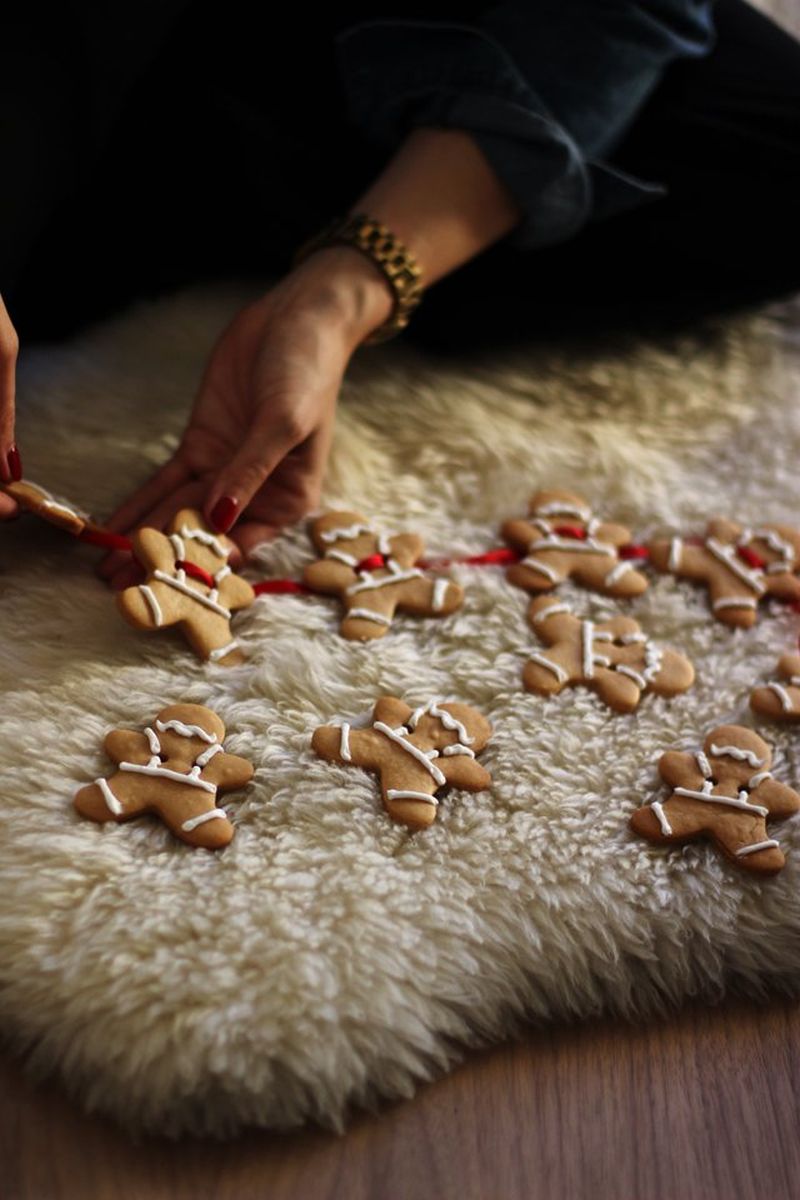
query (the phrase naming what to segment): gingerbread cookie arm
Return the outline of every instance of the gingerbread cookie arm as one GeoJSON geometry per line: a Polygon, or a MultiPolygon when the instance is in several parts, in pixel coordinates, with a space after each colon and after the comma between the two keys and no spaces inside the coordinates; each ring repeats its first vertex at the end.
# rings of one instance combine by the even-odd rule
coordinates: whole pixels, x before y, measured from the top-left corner
{"type": "Polygon", "coordinates": [[[695,673],[693,665],[684,655],[671,649],[661,651],[661,665],[657,673],[651,682],[650,687],[653,692],[664,697],[670,697],[685,692],[694,683],[695,673]]]}
{"type": "Polygon", "coordinates": [[[699,582],[707,579],[709,573],[708,556],[703,546],[686,543],[679,535],[670,539],[653,541],[649,546],[651,562],[656,569],[663,573],[669,573],[699,582]]]}
{"type": "Polygon", "coordinates": [[[357,576],[354,570],[343,563],[331,558],[322,558],[306,565],[303,572],[303,582],[314,591],[324,593],[339,593],[356,581],[357,576]]]}
{"type": "Polygon", "coordinates": [[[398,611],[403,611],[422,616],[447,616],[461,607],[464,597],[464,591],[459,585],[445,578],[432,579],[420,578],[408,582],[396,607],[398,611]]]}
{"type": "Polygon", "coordinates": [[[636,708],[640,700],[642,692],[635,680],[629,676],[603,667],[597,667],[594,671],[593,681],[595,689],[602,700],[618,713],[630,713],[636,708]]]}
{"type": "Polygon", "coordinates": [[[723,543],[733,543],[742,535],[744,526],[727,518],[720,517],[716,517],[711,519],[708,523],[706,531],[706,537],[712,537],[723,543]]]}
{"type": "Polygon", "coordinates": [[[144,765],[157,753],[151,746],[145,734],[136,731],[122,730],[111,730],[104,739],[104,748],[106,753],[114,762],[119,763],[126,761],[144,765]]]}
{"type": "MultiPolygon", "coordinates": [[[[250,782],[254,774],[254,767],[249,761],[239,756],[222,751],[213,754],[208,760],[201,772],[201,778],[217,785],[219,791],[229,791],[241,788],[250,782]]],[[[201,761],[204,756],[208,756],[212,748],[208,747],[199,757],[201,761]]]]}
{"type": "Polygon", "coordinates": [[[391,552],[390,556],[394,558],[404,567],[412,566],[422,555],[424,550],[424,540],[417,534],[405,532],[391,536],[388,541],[391,552]]]}
{"type": "Polygon", "coordinates": [[[384,741],[380,734],[370,729],[362,730],[354,730],[346,721],[339,725],[331,725],[319,727],[313,732],[311,745],[314,752],[327,761],[342,764],[352,764],[369,769],[378,769],[382,761],[385,750],[384,741]]]}
{"type": "Polygon", "coordinates": [[[671,787],[681,786],[696,790],[700,788],[705,779],[710,777],[710,768],[704,755],[700,751],[695,755],[681,751],[669,750],[660,756],[658,764],[658,771],[663,781],[671,787]],[[700,769],[700,762],[708,768],[708,773],[700,769]]]}
{"type": "Polygon", "coordinates": [[[800,579],[789,572],[781,572],[768,575],[766,579],[766,589],[768,593],[783,601],[792,601],[800,599],[800,579]]]}
{"type": "Polygon", "coordinates": [[[220,590],[220,598],[222,603],[231,610],[236,610],[249,605],[255,600],[255,593],[250,583],[238,575],[232,574],[226,577],[220,590]]]}
{"type": "Polygon", "coordinates": [[[491,776],[488,770],[476,761],[468,754],[461,753],[448,756],[446,747],[436,761],[439,768],[445,776],[447,782],[447,786],[472,791],[479,791],[489,788],[492,782],[491,776]]]}
{"type": "Polygon", "coordinates": [[[649,586],[647,578],[640,572],[636,570],[632,561],[618,559],[613,555],[597,555],[584,555],[582,562],[571,572],[574,580],[581,585],[607,595],[623,598],[629,598],[643,593],[649,586]]]}
{"type": "Polygon", "coordinates": [[[631,534],[629,529],[622,525],[611,522],[601,522],[596,528],[594,535],[599,542],[613,545],[618,548],[625,545],[629,544],[631,540],[631,534]]]}
{"type": "Polygon", "coordinates": [[[153,528],[144,527],[133,532],[131,539],[133,553],[141,564],[149,573],[154,569],[169,567],[174,563],[175,557],[174,549],[167,536],[160,531],[153,528]]]}
{"type": "Polygon", "coordinates": [[[800,796],[793,788],[769,776],[750,791],[750,799],[752,803],[762,805],[768,808],[770,816],[778,818],[791,816],[800,810],[800,796]]]}
{"type": "Polygon", "coordinates": [[[526,550],[529,544],[541,532],[524,519],[508,519],[501,524],[501,536],[514,548],[520,551],[526,550]]]}

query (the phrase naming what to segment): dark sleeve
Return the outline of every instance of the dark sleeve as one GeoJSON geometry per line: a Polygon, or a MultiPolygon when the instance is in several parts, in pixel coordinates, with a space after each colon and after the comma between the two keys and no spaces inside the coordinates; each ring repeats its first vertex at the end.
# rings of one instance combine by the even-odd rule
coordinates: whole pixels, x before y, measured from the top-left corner
{"type": "Polygon", "coordinates": [[[663,192],[661,185],[624,175],[605,161],[672,60],[706,54],[713,44],[712,0],[513,0],[486,8],[476,23],[395,19],[361,21],[341,31],[335,38],[337,68],[344,86],[350,119],[367,139],[390,150],[412,129],[421,125],[469,129],[490,164],[523,210],[523,219],[506,240],[512,245],[526,249],[564,241],[598,213],[598,182],[607,196],[606,211],[620,210],[663,192]]]}

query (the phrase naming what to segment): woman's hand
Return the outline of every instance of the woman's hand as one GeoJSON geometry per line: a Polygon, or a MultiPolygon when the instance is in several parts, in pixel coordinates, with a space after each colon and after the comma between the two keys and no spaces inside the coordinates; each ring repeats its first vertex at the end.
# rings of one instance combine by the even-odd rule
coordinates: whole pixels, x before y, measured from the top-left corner
{"type": "MultiPolygon", "coordinates": [[[[4,483],[19,480],[22,473],[19,453],[14,442],[15,414],[15,386],[18,349],[18,338],[3,301],[0,296],[0,477],[4,483]]],[[[13,499],[0,491],[0,518],[6,518],[16,514],[19,508],[13,499]]]]}
{"type": "MultiPolygon", "coordinates": [[[[228,531],[244,554],[317,505],[333,432],[336,405],[344,371],[356,347],[391,311],[392,295],[379,270],[358,251],[347,247],[331,247],[314,253],[260,299],[240,312],[224,332],[211,353],[184,435],[173,457],[116,511],[107,526],[123,534],[143,524],[162,529],[181,507],[200,507],[211,525],[222,533],[228,531]]],[[[118,588],[138,579],[140,570],[128,554],[114,552],[100,564],[100,573],[118,588]]]]}

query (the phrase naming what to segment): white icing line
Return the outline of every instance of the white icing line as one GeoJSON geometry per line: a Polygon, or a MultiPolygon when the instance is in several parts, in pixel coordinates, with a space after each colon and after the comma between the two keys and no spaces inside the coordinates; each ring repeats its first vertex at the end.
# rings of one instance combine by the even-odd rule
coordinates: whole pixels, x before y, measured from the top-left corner
{"type": "Polygon", "coordinates": [[[778,848],[780,844],[776,839],[767,839],[759,842],[750,844],[739,849],[735,852],[737,857],[741,857],[750,855],[764,849],[778,848]]]}
{"type": "Polygon", "coordinates": [[[388,800],[398,800],[409,799],[422,801],[435,807],[438,807],[438,799],[434,796],[425,793],[409,790],[387,789],[386,794],[388,800]]]}
{"type": "Polygon", "coordinates": [[[392,549],[391,545],[392,535],[381,531],[377,536],[377,540],[378,552],[387,558],[392,553],[392,549]]]}
{"type": "Polygon", "coordinates": [[[156,757],[161,753],[161,744],[156,734],[152,728],[148,727],[144,729],[144,734],[147,739],[149,746],[152,755],[156,757]]]}
{"type": "Polygon", "coordinates": [[[711,779],[712,775],[712,770],[708,759],[703,750],[699,750],[695,752],[695,758],[699,769],[705,780],[711,779]]]}
{"type": "Polygon", "coordinates": [[[215,784],[203,780],[192,774],[187,774],[148,764],[147,766],[125,762],[119,764],[119,770],[138,773],[165,778],[199,788],[214,794],[217,789],[215,784]]]}
{"type": "Polygon", "coordinates": [[[431,700],[414,710],[407,722],[410,729],[414,730],[422,716],[428,714],[437,718],[446,730],[456,732],[460,742],[468,744],[474,743],[475,739],[469,736],[465,725],[449,712],[441,708],[436,700],[431,700]]]}
{"type": "Polygon", "coordinates": [[[554,501],[546,504],[537,506],[533,511],[537,516],[571,516],[585,523],[591,519],[592,515],[592,510],[588,508],[581,508],[564,502],[554,501]]]}
{"type": "Polygon", "coordinates": [[[545,620],[549,619],[549,617],[558,613],[570,613],[571,610],[567,604],[562,602],[557,602],[551,604],[537,612],[532,619],[534,625],[538,624],[545,620]]]}
{"type": "Polygon", "coordinates": [[[428,771],[439,786],[443,786],[446,782],[446,778],[442,772],[431,760],[429,756],[438,756],[438,751],[430,751],[426,752],[407,740],[407,731],[401,725],[402,733],[395,730],[383,722],[376,721],[372,727],[382,733],[409,754],[422,766],[428,771]]]}
{"type": "Polygon", "coordinates": [[[390,618],[382,614],[364,607],[355,607],[346,611],[345,615],[345,619],[350,618],[368,620],[383,625],[390,626],[392,622],[390,618]]]}
{"type": "Polygon", "coordinates": [[[151,611],[152,617],[157,627],[163,625],[163,614],[154,592],[149,586],[143,584],[138,586],[145,599],[151,611]]]}
{"type": "Polygon", "coordinates": [[[214,661],[218,661],[240,647],[238,641],[234,640],[222,647],[210,651],[208,655],[209,660],[214,661]]]}
{"type": "Polygon", "coordinates": [[[633,569],[633,562],[626,560],[621,560],[606,576],[603,583],[607,586],[613,586],[620,578],[633,569]]]}
{"type": "Polygon", "coordinates": [[[529,661],[544,667],[557,677],[558,682],[563,683],[568,680],[568,674],[559,664],[552,661],[543,654],[538,652],[535,652],[529,655],[529,661]]]}
{"type": "Polygon", "coordinates": [[[790,712],[794,712],[794,704],[792,698],[786,690],[784,686],[776,682],[766,683],[766,687],[777,695],[780,700],[783,711],[790,712]]]}
{"type": "Polygon", "coordinates": [[[218,753],[223,752],[222,744],[216,743],[211,745],[205,750],[199,754],[195,761],[194,767],[204,768],[210,760],[218,753]]]}
{"type": "Polygon", "coordinates": [[[772,778],[772,774],[770,770],[764,770],[752,776],[748,784],[749,789],[754,790],[768,778],[772,778]]]}
{"type": "Polygon", "coordinates": [[[754,812],[767,817],[769,810],[762,806],[750,803],[745,792],[740,792],[738,798],[733,798],[722,795],[712,794],[710,790],[701,792],[676,786],[673,790],[675,794],[707,802],[754,812]]]}
{"type": "Polygon", "coordinates": [[[185,560],[186,558],[185,546],[181,537],[177,534],[171,534],[169,539],[173,547],[174,554],[176,560],[185,560]]]}
{"type": "Polygon", "coordinates": [[[661,828],[661,832],[666,836],[671,835],[673,831],[664,811],[662,804],[657,801],[651,804],[651,808],[658,821],[661,828]]]}
{"type": "Polygon", "coordinates": [[[346,588],[346,594],[351,595],[362,591],[385,587],[417,577],[423,577],[423,572],[417,568],[412,568],[405,570],[400,569],[395,560],[389,559],[387,564],[390,574],[383,576],[371,576],[366,572],[360,572],[360,581],[346,588]]]}
{"type": "Polygon", "coordinates": [[[631,678],[643,692],[647,686],[647,680],[638,672],[632,667],[626,664],[616,664],[615,668],[616,672],[631,678]]]}
{"type": "Polygon", "coordinates": [[[354,556],[340,550],[334,549],[326,550],[324,557],[327,559],[334,559],[340,561],[345,565],[352,568],[357,565],[358,559],[354,556]]]}
{"type": "Polygon", "coordinates": [[[670,548],[667,566],[669,571],[674,573],[679,570],[683,551],[683,539],[680,537],[673,537],[670,542],[670,548]]]}
{"type": "Polygon", "coordinates": [[[465,755],[475,759],[475,752],[469,747],[459,742],[457,742],[444,747],[442,751],[442,756],[448,756],[465,755]]]}
{"type": "Polygon", "coordinates": [[[209,811],[188,819],[182,823],[181,828],[185,831],[189,832],[208,821],[218,819],[227,819],[227,815],[225,811],[221,809],[215,808],[209,811]]]}
{"type": "Polygon", "coordinates": [[[760,572],[748,568],[735,557],[736,552],[733,546],[723,545],[713,537],[708,537],[705,544],[707,549],[748,587],[759,595],[763,593],[765,586],[760,572]]]}
{"type": "Polygon", "coordinates": [[[171,576],[160,570],[153,571],[154,577],[225,617],[230,619],[231,615],[230,610],[219,604],[209,596],[203,594],[185,584],[183,580],[185,573],[181,571],[178,577],[171,576]]]}
{"type": "Polygon", "coordinates": [[[198,737],[210,744],[216,743],[218,740],[216,733],[210,733],[198,725],[187,724],[177,720],[171,720],[164,722],[157,719],[155,723],[159,732],[164,732],[170,730],[181,736],[188,737],[198,737]]]}
{"type": "Polygon", "coordinates": [[[340,757],[346,762],[352,762],[352,757],[349,739],[350,731],[351,727],[349,723],[343,722],[340,733],[340,757]]]}
{"type": "Polygon", "coordinates": [[[600,542],[588,536],[585,540],[560,538],[556,535],[549,535],[545,538],[533,541],[528,547],[528,551],[533,552],[541,550],[560,551],[609,555],[616,555],[616,547],[610,544],[600,542]]]}
{"type": "Polygon", "coordinates": [[[227,559],[231,550],[226,550],[219,540],[211,534],[204,530],[190,528],[185,524],[180,531],[181,537],[189,539],[193,539],[198,541],[212,549],[215,554],[222,558],[227,559]]]}
{"type": "Polygon", "coordinates": [[[755,767],[763,766],[766,760],[760,758],[751,750],[742,748],[732,745],[717,746],[713,743],[710,747],[710,754],[715,757],[730,757],[738,761],[744,761],[755,767]]]}
{"type": "Polygon", "coordinates": [[[755,599],[748,597],[742,598],[719,598],[714,601],[712,607],[714,612],[726,608],[748,608],[757,609],[757,603],[755,599]]]}
{"type": "Polygon", "coordinates": [[[219,585],[226,577],[232,574],[231,568],[226,564],[221,567],[213,576],[215,584],[219,585]]]}
{"type": "Polygon", "coordinates": [[[621,634],[617,639],[621,645],[640,644],[646,643],[648,641],[647,636],[643,633],[638,631],[621,634]]]}
{"type": "Polygon", "coordinates": [[[332,543],[338,540],[348,540],[353,539],[364,533],[374,533],[370,525],[361,523],[356,523],[348,527],[343,527],[335,528],[320,532],[318,536],[323,543],[332,543]]]}
{"type": "Polygon", "coordinates": [[[438,611],[443,607],[449,583],[447,579],[441,578],[436,580],[434,584],[431,603],[434,611],[438,611]]]}
{"type": "Polygon", "coordinates": [[[560,577],[554,568],[549,565],[531,557],[527,557],[522,560],[521,565],[525,566],[537,572],[542,574],[553,582],[559,582],[560,577]]]}
{"type": "Polygon", "coordinates": [[[582,656],[583,673],[585,678],[589,679],[593,678],[594,672],[593,656],[594,652],[593,645],[594,624],[590,621],[583,621],[581,626],[582,656]]]}
{"type": "Polygon", "coordinates": [[[106,779],[101,777],[95,780],[96,784],[100,789],[108,808],[114,816],[119,815],[124,811],[122,805],[111,789],[106,779]]]}

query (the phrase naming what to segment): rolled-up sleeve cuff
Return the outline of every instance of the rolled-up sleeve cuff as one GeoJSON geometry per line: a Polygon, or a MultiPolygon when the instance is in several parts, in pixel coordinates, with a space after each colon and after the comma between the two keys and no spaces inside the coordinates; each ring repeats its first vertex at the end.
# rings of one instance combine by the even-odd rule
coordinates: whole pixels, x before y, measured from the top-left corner
{"type": "Polygon", "coordinates": [[[533,248],[562,241],[577,232],[592,213],[592,176],[579,148],[528,84],[505,49],[484,31],[469,25],[427,21],[379,20],[359,23],[340,32],[335,39],[336,60],[351,123],[371,142],[388,147],[397,145],[410,129],[422,125],[468,129],[486,158],[519,206],[524,217],[505,239],[518,248],[533,248]]]}

